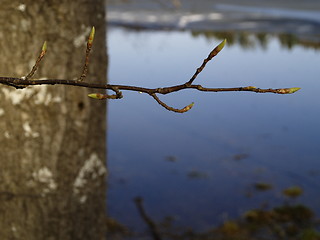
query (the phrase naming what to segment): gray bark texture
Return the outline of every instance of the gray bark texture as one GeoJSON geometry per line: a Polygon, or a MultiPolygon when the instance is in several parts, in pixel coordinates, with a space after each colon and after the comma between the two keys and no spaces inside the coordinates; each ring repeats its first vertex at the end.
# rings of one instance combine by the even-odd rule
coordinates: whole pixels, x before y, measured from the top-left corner
{"type": "MultiPolygon", "coordinates": [[[[0,85],[0,239],[46,240],[105,239],[106,189],[106,102],[87,98],[87,94],[96,90],[67,86],[35,86],[20,90],[0,85]]],[[[33,78],[47,78],[74,79],[80,77],[85,56],[86,41],[92,26],[97,29],[90,58],[89,72],[86,81],[106,82],[107,59],[106,55],[105,8],[104,0],[79,0],[75,1],[63,0],[2,0],[0,10],[0,76],[26,76],[31,69],[41,49],[43,42],[47,40],[48,52],[33,78]]]]}

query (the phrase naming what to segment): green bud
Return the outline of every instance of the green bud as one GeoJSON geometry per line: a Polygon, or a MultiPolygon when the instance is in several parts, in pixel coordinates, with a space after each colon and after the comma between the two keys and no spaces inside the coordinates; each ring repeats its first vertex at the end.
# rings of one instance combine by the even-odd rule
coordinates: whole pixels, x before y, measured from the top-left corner
{"type": "Polygon", "coordinates": [[[95,28],[93,27],[92,27],[88,40],[88,45],[92,45],[92,43],[94,39],[95,32],[95,28]]]}
{"type": "Polygon", "coordinates": [[[46,52],[47,50],[47,42],[45,41],[42,47],[42,52],[46,52]]]}
{"type": "Polygon", "coordinates": [[[183,111],[186,112],[190,110],[194,105],[194,102],[193,102],[187,106],[183,108],[183,111]]]}
{"type": "Polygon", "coordinates": [[[225,38],[217,47],[217,51],[219,52],[223,49],[225,45],[227,40],[225,38]]]}
{"type": "Polygon", "coordinates": [[[289,94],[294,93],[302,88],[295,87],[293,88],[289,88],[289,93],[288,91],[289,94]]]}
{"type": "Polygon", "coordinates": [[[209,61],[210,60],[214,57],[222,50],[226,43],[226,39],[224,39],[219,45],[212,50],[208,57],[209,61]]]}
{"type": "Polygon", "coordinates": [[[88,94],[88,97],[95,99],[99,99],[99,100],[103,99],[103,94],[97,93],[90,93],[92,94],[88,94]]]}

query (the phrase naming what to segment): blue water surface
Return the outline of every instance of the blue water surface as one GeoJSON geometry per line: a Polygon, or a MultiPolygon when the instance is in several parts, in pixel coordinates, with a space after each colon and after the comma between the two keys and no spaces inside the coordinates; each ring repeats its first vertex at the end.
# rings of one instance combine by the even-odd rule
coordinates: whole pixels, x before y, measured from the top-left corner
{"type": "MultiPolygon", "coordinates": [[[[219,55],[210,62],[194,83],[209,87],[229,87],[252,86],[264,88],[301,87],[300,91],[290,95],[260,94],[246,92],[208,93],[186,90],[160,97],[164,101],[174,107],[181,108],[195,101],[193,109],[183,114],[169,112],[156,103],[149,95],[132,92],[123,92],[124,98],[120,100],[111,100],[108,104],[108,167],[109,171],[108,204],[109,215],[132,229],[137,230],[145,228],[133,201],[134,196],[143,197],[146,210],[155,221],[160,221],[166,216],[172,216],[177,225],[190,226],[200,231],[229,219],[240,217],[245,211],[263,205],[274,206],[287,200],[281,193],[284,188],[297,185],[303,188],[304,194],[294,201],[303,203],[320,214],[320,77],[320,54],[317,50],[297,45],[290,49],[283,47],[276,36],[269,35],[267,45],[244,48],[240,44],[227,45],[219,55]],[[253,184],[259,182],[273,184],[273,190],[260,193],[254,190],[253,184]]],[[[162,87],[186,82],[208,54],[221,40],[213,38],[209,39],[202,36],[195,37],[189,32],[143,31],[131,31],[119,28],[110,28],[108,33],[109,73],[109,82],[113,84],[135,85],[146,87],[162,87]]]]}

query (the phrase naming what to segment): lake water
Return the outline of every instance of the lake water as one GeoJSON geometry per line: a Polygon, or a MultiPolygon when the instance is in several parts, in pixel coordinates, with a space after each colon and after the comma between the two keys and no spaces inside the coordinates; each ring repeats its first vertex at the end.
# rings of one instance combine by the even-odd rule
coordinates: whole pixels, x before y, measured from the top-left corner
{"type": "Polygon", "coordinates": [[[162,87],[186,82],[208,54],[224,37],[230,38],[229,42],[218,56],[212,60],[194,82],[209,87],[229,87],[252,86],[264,88],[301,87],[300,91],[290,95],[260,94],[248,92],[208,93],[187,90],[159,97],[172,106],[179,108],[195,102],[195,106],[189,112],[182,114],[167,111],[147,95],[133,92],[123,92],[124,99],[108,101],[108,167],[109,171],[108,204],[108,212],[110,216],[135,231],[141,231],[147,227],[140,217],[133,200],[137,196],[143,198],[146,211],[154,221],[160,221],[167,216],[172,216],[176,225],[185,226],[201,231],[226,220],[241,217],[247,210],[264,206],[275,206],[289,200],[281,194],[283,189],[292,186],[300,186],[304,192],[295,202],[304,204],[320,215],[320,79],[320,51],[307,44],[294,45],[294,41],[288,41],[288,36],[267,35],[231,35],[226,33],[214,34],[193,33],[186,31],[136,31],[110,27],[108,32],[109,76],[109,83],[153,87],[162,87]],[[254,183],[270,183],[273,187],[270,191],[260,192],[254,188],[254,183]]]}

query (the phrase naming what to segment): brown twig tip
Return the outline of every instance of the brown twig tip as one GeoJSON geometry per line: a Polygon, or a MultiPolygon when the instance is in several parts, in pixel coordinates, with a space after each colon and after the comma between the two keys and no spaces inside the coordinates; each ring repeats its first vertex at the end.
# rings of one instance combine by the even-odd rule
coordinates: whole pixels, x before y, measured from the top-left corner
{"type": "Polygon", "coordinates": [[[152,96],[155,100],[156,100],[158,104],[159,104],[166,109],[170,111],[172,111],[178,113],[184,113],[190,110],[194,105],[194,103],[192,103],[188,105],[181,109],[174,108],[167,105],[167,104],[160,100],[156,94],[153,93],[148,95],[152,96]]]}
{"type": "Polygon", "coordinates": [[[214,57],[223,49],[225,45],[227,40],[225,38],[220,44],[211,51],[208,57],[208,60],[210,60],[214,57]]]}
{"type": "Polygon", "coordinates": [[[197,77],[203,70],[208,62],[220,52],[224,47],[226,43],[226,39],[224,39],[219,45],[212,50],[206,59],[204,59],[202,64],[198,69],[197,67],[196,71],[189,81],[186,84],[186,86],[190,86],[197,77]]]}

